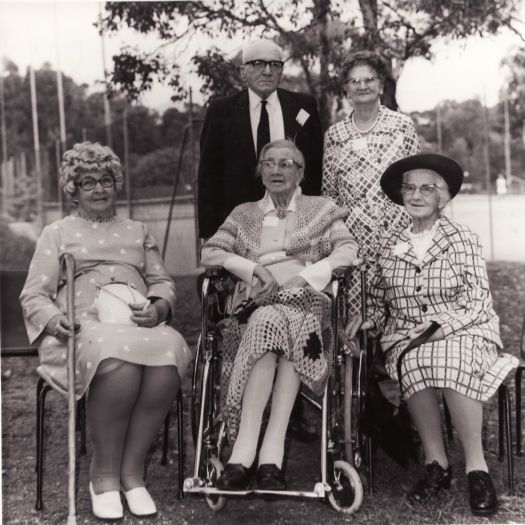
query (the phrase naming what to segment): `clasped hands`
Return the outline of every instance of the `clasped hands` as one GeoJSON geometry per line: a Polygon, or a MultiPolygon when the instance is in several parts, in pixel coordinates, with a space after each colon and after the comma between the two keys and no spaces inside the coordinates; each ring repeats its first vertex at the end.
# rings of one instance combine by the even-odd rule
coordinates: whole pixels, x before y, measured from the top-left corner
{"type": "Polygon", "coordinates": [[[304,278],[300,276],[294,276],[281,285],[278,284],[274,277],[268,269],[261,265],[257,265],[254,270],[254,274],[259,280],[261,284],[261,287],[257,294],[258,297],[266,296],[281,289],[302,288],[308,284],[304,278]]]}
{"type": "MultiPolygon", "coordinates": [[[[130,318],[138,327],[154,327],[167,319],[170,307],[168,301],[159,298],[152,303],[132,304],[128,305],[132,312],[130,318]]],[[[73,329],[76,334],[80,329],[80,323],[76,322],[72,328],[67,317],[63,314],[57,314],[50,319],[46,325],[45,329],[46,333],[53,336],[63,343],[66,342],[73,329]]]]}

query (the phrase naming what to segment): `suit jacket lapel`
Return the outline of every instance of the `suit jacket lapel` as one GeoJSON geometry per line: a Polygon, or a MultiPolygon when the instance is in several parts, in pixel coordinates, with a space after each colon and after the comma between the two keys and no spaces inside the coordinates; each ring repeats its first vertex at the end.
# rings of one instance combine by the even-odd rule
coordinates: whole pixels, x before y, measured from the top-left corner
{"type": "Polygon", "coordinates": [[[244,151],[248,158],[251,166],[256,163],[256,156],[251,125],[248,90],[246,90],[241,92],[235,108],[234,123],[235,129],[239,130],[240,142],[239,147],[244,151]]]}
{"type": "Polygon", "coordinates": [[[300,128],[295,119],[298,111],[297,105],[292,97],[285,91],[278,89],[277,92],[283,116],[285,134],[285,138],[295,139],[300,128]]]}
{"type": "Polygon", "coordinates": [[[443,253],[448,250],[448,248],[451,243],[449,237],[450,233],[450,224],[447,219],[441,218],[435,235],[434,236],[433,241],[424,258],[423,261],[424,264],[428,263],[432,261],[438,257],[443,253]]]}
{"type": "Polygon", "coordinates": [[[415,265],[419,264],[406,230],[403,230],[395,242],[391,247],[391,250],[393,258],[401,259],[402,260],[409,264],[415,265]]]}

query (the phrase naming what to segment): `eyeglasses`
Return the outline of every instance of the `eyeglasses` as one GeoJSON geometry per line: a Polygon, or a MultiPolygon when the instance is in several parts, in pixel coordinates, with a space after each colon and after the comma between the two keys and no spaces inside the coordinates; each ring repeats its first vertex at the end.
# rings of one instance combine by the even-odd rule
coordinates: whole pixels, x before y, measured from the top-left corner
{"type": "Polygon", "coordinates": [[[277,72],[283,69],[284,61],[280,61],[274,60],[268,61],[260,59],[251,60],[244,63],[244,65],[248,65],[252,67],[256,71],[263,71],[268,65],[272,72],[277,72]]]}
{"type": "Polygon", "coordinates": [[[100,177],[102,178],[97,179],[89,176],[82,179],[78,182],[75,183],[76,186],[80,186],[84,191],[90,191],[94,189],[98,183],[104,188],[109,188],[114,186],[115,182],[113,176],[107,174],[100,177]]]}
{"type": "Polygon", "coordinates": [[[435,184],[425,184],[418,186],[412,184],[408,184],[402,183],[401,186],[401,193],[405,195],[413,195],[417,188],[421,195],[427,197],[433,195],[437,189],[446,189],[442,187],[435,184]]]}
{"type": "Polygon", "coordinates": [[[351,77],[348,79],[348,83],[349,83],[351,87],[357,87],[361,85],[361,83],[364,83],[367,87],[371,86],[374,82],[378,80],[378,76],[369,76],[371,77],[359,78],[351,77]]]}
{"type": "Polygon", "coordinates": [[[262,169],[269,170],[273,170],[277,165],[280,170],[290,170],[295,166],[299,168],[303,167],[292,159],[281,160],[277,162],[272,159],[269,160],[260,160],[262,169]]]}

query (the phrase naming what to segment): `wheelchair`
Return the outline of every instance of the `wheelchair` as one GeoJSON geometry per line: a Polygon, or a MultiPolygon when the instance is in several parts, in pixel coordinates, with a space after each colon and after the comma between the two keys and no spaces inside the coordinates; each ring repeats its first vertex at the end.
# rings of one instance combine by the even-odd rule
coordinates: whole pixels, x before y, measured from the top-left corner
{"type": "Polygon", "coordinates": [[[331,372],[320,400],[301,389],[300,394],[321,413],[320,450],[320,476],[305,490],[270,491],[250,488],[243,491],[228,491],[216,489],[215,484],[223,469],[223,455],[227,440],[225,424],[220,413],[220,389],[221,351],[217,334],[214,330],[216,323],[228,315],[228,298],[233,291],[236,278],[222,268],[211,268],[206,270],[202,286],[202,306],[201,331],[194,363],[192,381],[191,426],[195,452],[193,476],[185,479],[183,490],[186,494],[204,494],[208,506],[214,511],[220,511],[226,505],[227,497],[258,495],[266,497],[300,497],[327,501],[337,511],[350,515],[359,509],[363,500],[363,482],[368,483],[368,491],[372,492],[372,444],[363,424],[366,407],[367,377],[370,360],[366,332],[358,339],[345,342],[344,325],[346,310],[343,290],[348,278],[361,280],[362,299],[365,306],[366,269],[350,268],[345,272],[334,273],[332,280],[325,291],[331,299],[334,348],[331,372]]]}

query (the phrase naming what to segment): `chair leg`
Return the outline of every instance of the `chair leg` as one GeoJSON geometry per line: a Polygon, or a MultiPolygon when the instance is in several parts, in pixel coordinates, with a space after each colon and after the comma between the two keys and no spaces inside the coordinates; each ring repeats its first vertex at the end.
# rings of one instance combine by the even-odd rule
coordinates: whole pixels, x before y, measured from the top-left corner
{"type": "Polygon", "coordinates": [[[177,435],[178,457],[178,500],[182,499],[184,496],[183,490],[184,476],[184,452],[183,429],[183,402],[182,393],[179,389],[177,396],[177,435]]]}
{"type": "Polygon", "coordinates": [[[505,448],[504,441],[504,434],[505,428],[504,424],[505,402],[505,393],[504,391],[505,385],[501,385],[498,389],[498,459],[501,463],[503,461],[505,448]]]}
{"type": "Polygon", "coordinates": [[[45,383],[42,379],[39,379],[37,386],[37,421],[36,444],[36,453],[37,495],[35,507],[36,510],[43,510],[43,505],[42,491],[43,487],[43,446],[44,432],[45,404],[46,396],[51,387],[45,383]]]}
{"type": "Polygon", "coordinates": [[[169,433],[170,413],[171,409],[169,409],[164,422],[163,435],[163,441],[162,452],[161,465],[165,466],[167,463],[167,458],[169,442],[169,433]]]}
{"type": "MultiPolygon", "coordinates": [[[[504,421],[504,431],[506,443],[507,460],[508,482],[509,491],[514,492],[514,461],[512,449],[512,443],[511,412],[510,394],[506,385],[501,385],[498,390],[498,397],[501,401],[500,405],[503,409],[503,414],[500,414],[500,424],[504,421]]],[[[500,453],[501,451],[502,445],[500,441],[500,453]]],[[[500,438],[502,433],[500,428],[500,438]]]]}
{"type": "Polygon", "coordinates": [[[516,453],[518,456],[522,456],[522,435],[521,412],[521,388],[522,374],[525,367],[519,366],[516,372],[515,379],[516,405],[516,411],[515,415],[516,419],[516,453]]]}
{"type": "Polygon", "coordinates": [[[369,470],[368,468],[368,480],[369,488],[368,493],[373,496],[374,490],[374,469],[373,446],[372,439],[369,435],[366,438],[367,445],[368,459],[369,470]]]}
{"type": "Polygon", "coordinates": [[[451,415],[448,406],[444,397],[443,398],[444,413],[445,419],[445,424],[447,436],[448,441],[451,442],[453,441],[453,437],[452,424],[451,415]]]}
{"type": "Polygon", "coordinates": [[[77,403],[77,428],[80,432],[80,444],[79,455],[86,455],[86,399],[84,395],[77,403]]]}

